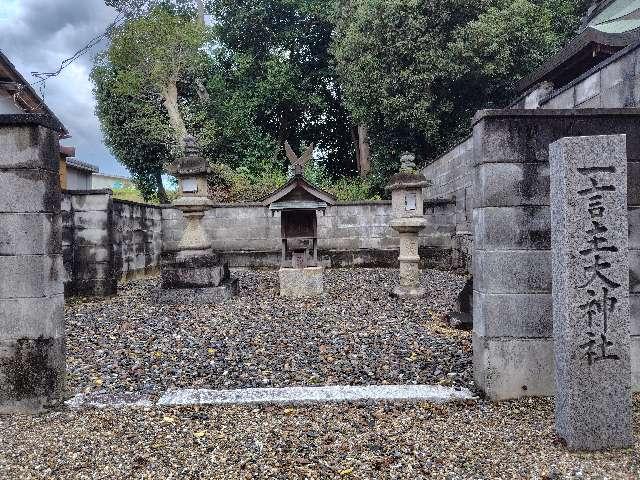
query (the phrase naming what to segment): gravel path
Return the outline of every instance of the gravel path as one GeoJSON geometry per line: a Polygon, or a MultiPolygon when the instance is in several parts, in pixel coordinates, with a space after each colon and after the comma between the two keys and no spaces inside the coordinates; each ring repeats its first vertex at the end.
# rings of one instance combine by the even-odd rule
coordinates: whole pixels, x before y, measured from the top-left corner
{"type": "MultiPolygon", "coordinates": [[[[199,407],[164,409],[62,411],[40,416],[0,417],[0,478],[5,479],[241,479],[449,479],[542,479],[546,480],[587,479],[630,480],[640,478],[640,445],[631,450],[603,453],[569,453],[555,439],[553,427],[553,403],[546,398],[515,402],[435,405],[429,404],[380,405],[328,405],[299,408],[275,407],[199,407]]],[[[636,397],[634,408],[636,436],[640,436],[640,397],[636,397]]]]}
{"type": "Polygon", "coordinates": [[[464,284],[464,277],[433,270],[423,272],[422,281],[429,294],[424,301],[403,301],[390,298],[387,292],[397,280],[397,271],[380,269],[328,270],[325,279],[327,294],[321,298],[303,301],[279,298],[277,271],[246,271],[233,273],[240,277],[241,292],[239,297],[220,305],[208,306],[166,306],[153,303],[158,280],[136,282],[122,286],[117,297],[98,301],[71,300],[67,306],[69,388],[71,393],[135,393],[154,396],[171,387],[196,388],[233,388],[317,385],[416,384],[436,384],[472,387],[471,333],[450,329],[442,319],[464,284]]]}

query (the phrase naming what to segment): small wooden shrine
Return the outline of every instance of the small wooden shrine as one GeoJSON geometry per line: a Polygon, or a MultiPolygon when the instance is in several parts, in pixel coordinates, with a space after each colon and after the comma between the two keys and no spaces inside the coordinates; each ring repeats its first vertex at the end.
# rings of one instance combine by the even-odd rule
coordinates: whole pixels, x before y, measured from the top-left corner
{"type": "Polygon", "coordinates": [[[294,177],[285,185],[262,200],[262,204],[273,213],[280,212],[281,222],[281,240],[282,244],[281,267],[301,268],[318,266],[318,225],[317,216],[318,212],[324,213],[328,206],[335,205],[336,201],[333,196],[313,185],[304,178],[304,166],[310,160],[313,150],[312,145],[300,159],[292,152],[290,145],[285,143],[287,155],[294,167],[294,177]]]}

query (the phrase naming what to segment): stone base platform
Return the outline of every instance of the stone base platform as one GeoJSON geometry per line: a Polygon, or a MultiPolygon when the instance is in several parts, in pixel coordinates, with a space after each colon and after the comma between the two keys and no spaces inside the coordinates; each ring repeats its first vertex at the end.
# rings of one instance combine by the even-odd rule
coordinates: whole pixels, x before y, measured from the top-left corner
{"type": "Polygon", "coordinates": [[[306,268],[281,268],[279,272],[280,284],[280,296],[284,297],[295,298],[313,297],[322,295],[324,291],[323,279],[324,275],[324,267],[308,267],[306,268]]]}
{"type": "Polygon", "coordinates": [[[162,288],[158,295],[157,302],[163,304],[187,304],[191,305],[204,304],[213,304],[222,302],[238,295],[239,291],[239,282],[237,278],[228,278],[216,287],[192,288],[172,288],[168,289],[162,288]]]}
{"type": "Polygon", "coordinates": [[[396,286],[391,293],[391,297],[402,298],[420,298],[425,297],[426,293],[425,289],[421,288],[408,287],[400,286],[396,286]]]}
{"type": "Polygon", "coordinates": [[[203,304],[218,303],[237,295],[239,290],[238,279],[231,279],[228,263],[223,261],[220,255],[213,253],[184,258],[180,258],[179,254],[169,253],[163,255],[161,278],[162,283],[160,292],[158,296],[158,302],[166,304],[203,304]]]}

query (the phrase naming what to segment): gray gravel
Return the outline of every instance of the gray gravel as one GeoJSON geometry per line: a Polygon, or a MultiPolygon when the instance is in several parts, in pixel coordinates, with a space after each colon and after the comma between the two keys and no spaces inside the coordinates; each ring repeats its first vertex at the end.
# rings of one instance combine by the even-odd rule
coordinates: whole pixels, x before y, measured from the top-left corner
{"type": "MultiPolygon", "coordinates": [[[[528,479],[549,480],[588,479],[631,480],[640,478],[640,448],[604,453],[570,453],[556,440],[553,427],[553,403],[546,399],[499,403],[475,402],[471,404],[332,405],[299,408],[285,407],[196,407],[165,409],[62,411],[34,417],[0,417],[0,479],[51,479],[301,479],[528,479]]],[[[640,396],[634,404],[635,434],[640,435],[640,396]]]]}
{"type": "Polygon", "coordinates": [[[66,309],[68,340],[68,365],[70,393],[114,393],[131,392],[154,396],[171,387],[194,388],[236,388],[316,385],[437,384],[472,387],[471,333],[450,329],[442,319],[464,284],[464,277],[433,270],[424,271],[421,279],[429,295],[423,301],[406,301],[390,298],[388,292],[397,280],[397,270],[359,269],[355,270],[327,270],[325,280],[327,292],[322,298],[300,301],[278,297],[277,271],[235,271],[241,282],[240,296],[219,306],[167,306],[153,303],[158,280],[136,282],[121,286],[118,297],[105,300],[70,300],[66,309]]]}

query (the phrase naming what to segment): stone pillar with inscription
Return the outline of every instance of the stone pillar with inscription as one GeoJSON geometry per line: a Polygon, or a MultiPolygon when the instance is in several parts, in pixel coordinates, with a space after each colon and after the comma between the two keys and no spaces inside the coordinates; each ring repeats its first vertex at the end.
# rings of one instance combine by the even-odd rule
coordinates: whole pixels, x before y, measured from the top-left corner
{"type": "Polygon", "coordinates": [[[556,431],[571,450],[597,450],[628,447],[633,444],[632,431],[630,335],[626,136],[622,135],[575,137],[564,138],[550,145],[553,300],[553,323],[556,381],[556,431]]]}
{"type": "Polygon", "coordinates": [[[422,191],[428,184],[426,178],[416,170],[415,155],[406,152],[401,158],[401,171],[390,178],[390,183],[386,188],[392,192],[392,207],[394,218],[389,225],[400,234],[400,250],[399,261],[400,265],[399,284],[392,290],[392,295],[401,298],[415,298],[424,296],[425,292],[419,285],[419,233],[427,224],[424,214],[422,191]]]}

